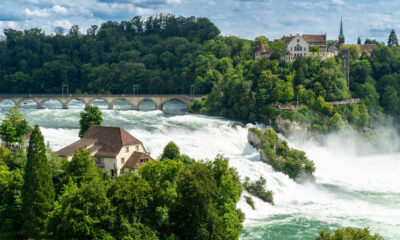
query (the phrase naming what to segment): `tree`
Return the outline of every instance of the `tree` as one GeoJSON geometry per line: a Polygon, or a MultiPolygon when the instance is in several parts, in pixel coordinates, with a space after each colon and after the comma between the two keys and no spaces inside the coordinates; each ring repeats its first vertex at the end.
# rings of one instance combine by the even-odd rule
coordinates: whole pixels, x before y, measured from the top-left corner
{"type": "Polygon", "coordinates": [[[103,121],[102,114],[98,107],[96,106],[86,106],[83,113],[82,111],[80,114],[81,118],[79,122],[80,126],[79,137],[83,137],[86,132],[90,127],[90,126],[97,125],[101,125],[103,121]]]}
{"type": "Polygon", "coordinates": [[[392,29],[388,39],[388,41],[387,45],[390,47],[394,46],[398,46],[398,41],[397,36],[394,29],[392,29]]]}
{"type": "Polygon", "coordinates": [[[171,212],[171,218],[174,223],[175,231],[175,235],[180,239],[239,239],[241,224],[244,218],[241,212],[235,209],[236,199],[238,199],[238,193],[239,189],[230,184],[231,177],[227,179],[225,173],[230,174],[228,170],[223,165],[221,169],[217,166],[213,167],[210,163],[199,163],[197,162],[189,165],[185,165],[185,169],[180,172],[177,184],[177,198],[176,203],[171,212]]]}
{"type": "Polygon", "coordinates": [[[333,117],[329,119],[328,126],[330,131],[338,131],[344,129],[346,127],[346,123],[342,118],[341,114],[337,113],[335,113],[333,117]]]}
{"type": "Polygon", "coordinates": [[[357,240],[382,240],[384,239],[380,236],[376,234],[372,235],[369,230],[368,228],[360,229],[362,228],[357,228],[345,227],[347,228],[343,228],[335,230],[335,232],[329,232],[328,230],[324,230],[319,232],[319,236],[315,239],[318,240],[342,240],[346,239],[357,240]]]}
{"type": "Polygon", "coordinates": [[[357,42],[358,45],[362,44],[361,43],[361,39],[362,38],[358,37],[357,42]]]}
{"type": "Polygon", "coordinates": [[[310,46],[309,49],[309,51],[313,53],[317,53],[321,52],[321,49],[317,46],[310,46]]]}
{"type": "Polygon", "coordinates": [[[44,223],[48,213],[51,211],[55,198],[55,194],[52,179],[51,171],[46,154],[44,139],[41,133],[38,125],[35,125],[30,138],[27,157],[27,161],[24,174],[24,184],[22,190],[22,206],[23,232],[26,237],[39,238],[44,230],[44,223]]]}
{"type": "Polygon", "coordinates": [[[66,186],[64,192],[55,203],[54,210],[49,213],[46,223],[46,230],[51,239],[61,240],[62,239],[113,239],[108,231],[111,205],[109,200],[106,195],[105,185],[97,181],[84,183],[79,189],[75,183],[71,182],[66,186]]]}
{"type": "Polygon", "coordinates": [[[83,182],[92,181],[99,178],[99,174],[98,169],[95,165],[94,158],[90,156],[91,152],[90,149],[80,148],[75,151],[73,155],[72,160],[67,163],[65,173],[67,179],[71,178],[76,183],[80,186],[83,182]]]}
{"type": "Polygon", "coordinates": [[[176,159],[180,156],[180,152],[179,148],[175,143],[171,141],[165,147],[162,154],[161,158],[162,160],[167,159],[176,159]]]}
{"type": "Polygon", "coordinates": [[[8,146],[13,145],[17,143],[22,144],[23,138],[29,130],[30,128],[27,121],[24,118],[22,114],[19,110],[18,107],[11,107],[7,113],[6,112],[6,117],[5,119],[0,126],[0,137],[5,141],[8,146]]]}
{"type": "Polygon", "coordinates": [[[21,229],[23,221],[22,214],[22,203],[21,192],[23,185],[23,179],[22,170],[18,169],[12,172],[10,177],[7,188],[1,200],[0,211],[0,238],[9,239],[22,239],[21,229]]]}

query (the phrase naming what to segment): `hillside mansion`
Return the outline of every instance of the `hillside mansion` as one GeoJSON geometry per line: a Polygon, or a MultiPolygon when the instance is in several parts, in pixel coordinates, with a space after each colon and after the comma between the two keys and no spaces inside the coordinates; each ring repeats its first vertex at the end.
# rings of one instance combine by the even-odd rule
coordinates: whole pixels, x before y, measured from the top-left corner
{"type": "MultiPolygon", "coordinates": [[[[282,40],[286,45],[286,50],[285,54],[281,58],[282,61],[289,62],[294,61],[297,57],[304,56],[320,56],[324,60],[330,57],[338,56],[340,46],[345,44],[345,38],[343,32],[343,24],[341,20],[340,28],[340,32],[338,38],[338,44],[328,47],[327,42],[327,35],[323,34],[319,35],[307,34],[300,35],[300,34],[284,36],[280,39],[276,39],[275,41],[282,40]],[[314,46],[318,47],[320,51],[316,52],[309,49],[314,46]]],[[[266,50],[261,40],[257,49],[255,53],[255,59],[265,55],[269,58],[273,52],[271,48],[266,50]]],[[[370,54],[376,46],[375,44],[358,44],[361,52],[365,51],[370,54]]]]}

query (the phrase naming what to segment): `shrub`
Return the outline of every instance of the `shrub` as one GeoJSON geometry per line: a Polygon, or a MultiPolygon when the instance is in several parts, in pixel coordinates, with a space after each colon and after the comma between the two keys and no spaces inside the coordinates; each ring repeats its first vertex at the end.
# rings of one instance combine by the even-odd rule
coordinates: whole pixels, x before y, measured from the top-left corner
{"type": "Polygon", "coordinates": [[[256,209],[254,203],[253,199],[249,196],[244,196],[247,204],[249,204],[254,211],[256,209]]]}
{"type": "MultiPolygon", "coordinates": [[[[273,195],[272,191],[266,191],[265,186],[266,188],[266,180],[262,177],[261,177],[257,180],[253,182],[250,181],[249,177],[245,177],[245,180],[243,184],[244,187],[249,193],[258,197],[262,200],[271,204],[274,205],[273,196],[273,195]]],[[[251,206],[248,199],[245,197],[246,198],[246,202],[251,206]]]]}

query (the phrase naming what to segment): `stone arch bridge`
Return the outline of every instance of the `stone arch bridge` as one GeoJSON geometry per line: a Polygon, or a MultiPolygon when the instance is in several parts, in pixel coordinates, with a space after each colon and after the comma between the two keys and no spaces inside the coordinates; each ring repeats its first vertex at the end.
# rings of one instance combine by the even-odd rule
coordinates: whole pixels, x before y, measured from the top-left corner
{"type": "Polygon", "coordinates": [[[10,100],[14,102],[15,106],[21,107],[22,103],[27,100],[32,100],[37,104],[37,108],[39,109],[43,108],[44,103],[50,100],[54,100],[60,102],[63,109],[68,109],[71,101],[76,100],[83,102],[87,106],[91,105],[94,101],[99,99],[104,101],[108,105],[108,109],[113,109],[116,102],[120,100],[124,100],[128,102],[132,105],[132,110],[140,110],[140,103],[145,100],[150,100],[154,102],[156,106],[156,109],[162,110],[165,103],[172,100],[178,100],[183,102],[188,105],[192,102],[201,99],[204,95],[165,95],[141,94],[143,95],[135,94],[136,95],[128,94],[113,95],[91,94],[70,94],[66,95],[56,94],[0,94],[0,103],[5,100],[10,100]]]}

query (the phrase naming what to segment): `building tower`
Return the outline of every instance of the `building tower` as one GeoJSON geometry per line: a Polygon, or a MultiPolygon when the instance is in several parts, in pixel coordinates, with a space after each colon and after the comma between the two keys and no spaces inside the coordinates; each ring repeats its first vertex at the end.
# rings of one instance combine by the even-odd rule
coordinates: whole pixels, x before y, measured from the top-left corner
{"type": "Polygon", "coordinates": [[[340,33],[338,39],[338,47],[340,48],[341,45],[345,43],[345,38],[343,33],[343,29],[342,18],[341,20],[340,29],[340,33]]]}
{"type": "Polygon", "coordinates": [[[255,53],[255,59],[256,59],[267,53],[267,51],[266,51],[264,46],[261,40],[259,41],[259,45],[255,53]]]}

